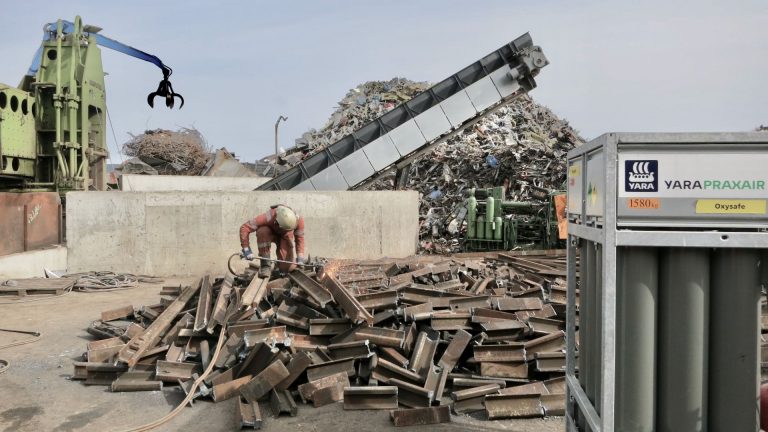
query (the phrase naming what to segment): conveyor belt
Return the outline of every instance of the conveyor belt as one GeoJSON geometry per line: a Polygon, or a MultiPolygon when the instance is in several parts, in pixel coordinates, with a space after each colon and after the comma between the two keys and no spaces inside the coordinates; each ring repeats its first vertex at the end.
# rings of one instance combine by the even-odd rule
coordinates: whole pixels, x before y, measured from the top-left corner
{"type": "Polygon", "coordinates": [[[334,143],[260,187],[256,190],[346,190],[351,189],[398,163],[440,142],[490,113],[494,110],[535,87],[534,77],[548,62],[540,48],[534,45],[530,36],[526,33],[442,81],[334,143]]]}

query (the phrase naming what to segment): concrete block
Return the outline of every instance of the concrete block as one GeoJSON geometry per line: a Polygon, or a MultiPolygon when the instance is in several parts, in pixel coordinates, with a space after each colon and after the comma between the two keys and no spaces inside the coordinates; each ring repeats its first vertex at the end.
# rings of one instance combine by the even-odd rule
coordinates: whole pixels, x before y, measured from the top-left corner
{"type": "Polygon", "coordinates": [[[221,177],[199,176],[164,176],[129,174],[121,175],[120,185],[122,191],[147,192],[192,191],[249,192],[268,181],[270,177],[221,177]]]}
{"type": "MultiPolygon", "coordinates": [[[[309,192],[287,191],[229,192],[113,192],[72,192],[67,194],[67,237],[69,252],[68,261],[70,272],[106,270],[163,276],[199,275],[205,272],[220,274],[225,271],[227,257],[240,249],[238,231],[242,223],[278,203],[289,205],[305,218],[305,233],[307,252],[313,256],[340,258],[373,259],[383,257],[404,257],[415,253],[418,235],[418,195],[415,191],[377,192],[371,191],[309,192]]],[[[250,239],[254,250],[256,242],[254,233],[250,239]]]]}
{"type": "Polygon", "coordinates": [[[49,248],[0,256],[0,280],[18,278],[45,277],[44,270],[46,268],[50,270],[64,270],[67,266],[67,248],[62,246],[55,246],[49,248]]]}

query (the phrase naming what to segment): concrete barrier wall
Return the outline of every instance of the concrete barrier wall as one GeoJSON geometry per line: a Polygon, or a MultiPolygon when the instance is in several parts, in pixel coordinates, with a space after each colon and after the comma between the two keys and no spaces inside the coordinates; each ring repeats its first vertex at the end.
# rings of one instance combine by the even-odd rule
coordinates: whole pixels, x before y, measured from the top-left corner
{"type": "Polygon", "coordinates": [[[44,269],[53,270],[65,270],[67,266],[67,248],[62,246],[54,246],[49,248],[0,256],[0,281],[7,279],[20,278],[45,277],[44,269]]]}
{"type": "MultiPolygon", "coordinates": [[[[415,253],[418,234],[418,194],[412,191],[384,192],[267,192],[73,192],[67,194],[67,218],[68,266],[70,272],[105,270],[162,276],[183,275],[198,275],[206,272],[225,273],[227,257],[240,249],[238,231],[242,223],[276,203],[289,205],[305,218],[307,252],[313,256],[366,259],[384,257],[404,257],[415,253]]],[[[256,242],[254,233],[250,239],[254,250],[256,242]]]]}
{"type": "Polygon", "coordinates": [[[215,191],[226,192],[251,191],[271,179],[267,177],[223,177],[189,176],[146,175],[130,174],[121,175],[120,184],[121,190],[128,191],[160,192],[169,191],[215,191]]]}

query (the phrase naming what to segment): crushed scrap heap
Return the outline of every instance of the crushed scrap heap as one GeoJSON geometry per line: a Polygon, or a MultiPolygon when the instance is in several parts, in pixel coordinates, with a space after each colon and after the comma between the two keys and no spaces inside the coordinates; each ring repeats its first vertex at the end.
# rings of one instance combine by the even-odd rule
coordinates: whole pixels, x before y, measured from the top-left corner
{"type": "MultiPolygon", "coordinates": [[[[583,140],[567,121],[559,118],[546,107],[535,103],[529,96],[521,96],[451,139],[438,145],[414,161],[400,187],[419,191],[422,196],[420,208],[421,224],[421,251],[429,253],[449,253],[459,251],[460,217],[468,189],[476,187],[507,186],[506,200],[545,203],[547,190],[563,190],[566,176],[565,155],[571,148],[582,144],[583,140]]],[[[348,92],[324,126],[318,130],[312,129],[296,140],[296,146],[281,157],[281,163],[290,166],[294,165],[428,88],[430,83],[410,81],[404,78],[395,78],[389,81],[373,81],[362,84],[348,92]]],[[[366,185],[365,189],[388,190],[397,188],[393,170],[366,185]]]]}
{"type": "Polygon", "coordinates": [[[543,253],[515,252],[448,258],[418,257],[404,260],[332,261],[312,272],[295,270],[286,278],[269,280],[251,274],[217,279],[207,275],[192,286],[163,287],[159,304],[135,308],[131,305],[103,312],[87,331],[99,339],[89,343],[82,362],[75,362],[73,378],[90,385],[106,385],[114,392],[160,390],[166,385],[179,385],[188,395],[184,403],[200,398],[218,402],[238,397],[242,427],[260,427],[263,419],[258,401],[270,401],[272,414],[296,415],[298,400],[320,406],[343,400],[344,409],[392,409],[392,421],[399,426],[452,421],[449,410],[457,414],[484,412],[487,419],[562,415],[564,410],[565,319],[565,257],[560,250],[543,253]]]}

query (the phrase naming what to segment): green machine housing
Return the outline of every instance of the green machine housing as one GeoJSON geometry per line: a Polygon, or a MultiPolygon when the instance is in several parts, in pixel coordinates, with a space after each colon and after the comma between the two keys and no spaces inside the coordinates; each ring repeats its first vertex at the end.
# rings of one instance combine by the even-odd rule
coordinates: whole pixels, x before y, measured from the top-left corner
{"type": "Polygon", "coordinates": [[[25,75],[17,89],[0,83],[0,191],[56,191],[61,193],[71,190],[104,190],[106,186],[106,162],[108,154],[104,132],[106,111],[104,76],[100,50],[93,36],[100,29],[82,25],[79,16],[71,33],[62,33],[61,24],[42,44],[40,65],[34,75],[25,75]]]}
{"type": "Polygon", "coordinates": [[[508,250],[516,248],[551,248],[562,247],[562,241],[558,239],[557,217],[555,211],[554,196],[564,194],[562,191],[549,191],[546,196],[546,203],[542,204],[533,202],[504,201],[505,191],[503,186],[498,187],[470,189],[467,201],[467,228],[463,248],[468,251],[508,250]]]}

